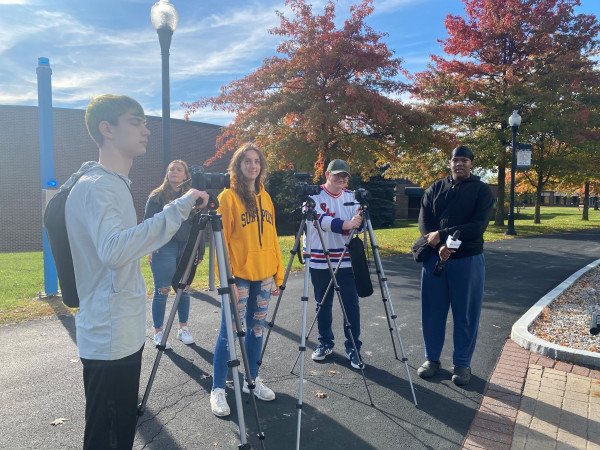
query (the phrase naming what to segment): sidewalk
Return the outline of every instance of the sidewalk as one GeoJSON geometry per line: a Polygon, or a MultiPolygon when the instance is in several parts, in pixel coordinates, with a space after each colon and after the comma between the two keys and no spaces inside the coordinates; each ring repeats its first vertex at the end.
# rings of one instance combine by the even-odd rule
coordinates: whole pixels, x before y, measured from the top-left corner
{"type": "Polygon", "coordinates": [[[600,449],[600,371],[551,359],[523,349],[511,340],[507,340],[489,382],[484,397],[463,444],[464,449],[600,449]]]}
{"type": "MultiPolygon", "coordinates": [[[[301,449],[387,450],[408,449],[455,450],[465,444],[465,448],[512,448],[520,408],[534,417],[524,429],[529,447],[535,445],[537,406],[550,403],[540,396],[532,397],[530,408],[522,397],[528,374],[541,373],[538,392],[547,389],[541,380],[551,374],[546,368],[560,370],[598,381],[599,373],[561,364],[533,355],[505,338],[534,301],[600,255],[600,229],[590,232],[500,241],[486,244],[486,293],[471,384],[459,388],[451,382],[452,345],[447,345],[442,357],[445,366],[433,380],[422,380],[414,374],[424,353],[420,323],[420,267],[407,255],[385,259],[385,267],[419,405],[415,408],[403,363],[395,359],[386,318],[380,298],[361,299],[361,309],[366,385],[360,373],[350,368],[341,344],[327,360],[319,364],[306,357],[301,428],[301,449]],[[372,408],[367,387],[376,406],[372,408]]],[[[0,386],[0,426],[0,449],[80,449],[83,437],[85,405],[80,361],[77,356],[73,316],[60,316],[0,327],[0,386]]],[[[197,292],[191,302],[190,325],[197,343],[188,347],[171,336],[173,350],[163,353],[144,416],[140,419],[134,449],[232,449],[240,443],[236,402],[231,401],[232,416],[218,419],[211,413],[209,404],[214,343],[220,322],[220,300],[216,293],[197,292]]],[[[302,273],[291,274],[260,373],[277,395],[276,401],[257,404],[267,449],[285,450],[296,448],[299,372],[290,373],[301,337],[303,281],[302,273]]],[[[573,413],[563,414],[586,424],[585,434],[574,427],[566,429],[574,435],[597,443],[593,429],[598,425],[587,420],[599,415],[593,405],[582,419],[573,413]]],[[[145,391],[156,356],[149,336],[143,358],[140,392],[145,391]]],[[[243,405],[248,442],[258,449],[257,426],[250,404],[243,405]]],[[[564,400],[543,421],[555,425],[557,440],[564,400]]],[[[339,310],[335,317],[335,335],[344,336],[339,310]]],[[[317,343],[313,333],[306,346],[312,350],[317,343]]],[[[446,342],[451,342],[450,325],[446,342]]],[[[148,310],[148,331],[152,327],[148,310]]],[[[600,398],[592,395],[592,405],[600,398]]]]}

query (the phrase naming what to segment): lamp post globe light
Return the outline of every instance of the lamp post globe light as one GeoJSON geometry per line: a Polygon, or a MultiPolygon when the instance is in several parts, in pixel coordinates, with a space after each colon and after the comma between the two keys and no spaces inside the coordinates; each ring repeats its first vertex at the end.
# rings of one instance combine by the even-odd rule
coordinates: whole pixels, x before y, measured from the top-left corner
{"type": "Polygon", "coordinates": [[[157,32],[161,49],[162,71],[162,131],[163,153],[163,163],[165,171],[171,159],[171,143],[170,120],[170,93],[169,70],[169,52],[172,36],[177,26],[179,20],[179,16],[173,4],[168,0],[160,0],[151,7],[151,18],[152,24],[157,32]]]}
{"type": "Polygon", "coordinates": [[[517,135],[518,130],[521,123],[521,116],[519,115],[517,110],[514,110],[508,120],[512,130],[512,148],[511,171],[510,203],[508,218],[508,227],[505,234],[510,235],[517,235],[514,225],[514,217],[515,195],[515,183],[516,161],[517,135]]]}

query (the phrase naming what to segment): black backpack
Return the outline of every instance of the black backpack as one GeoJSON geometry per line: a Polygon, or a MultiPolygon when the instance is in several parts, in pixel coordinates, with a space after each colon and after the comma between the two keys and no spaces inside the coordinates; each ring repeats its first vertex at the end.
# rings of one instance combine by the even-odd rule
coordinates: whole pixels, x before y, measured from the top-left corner
{"type": "Polygon", "coordinates": [[[65,213],[66,201],[71,190],[78,180],[85,172],[78,174],[71,185],[68,188],[62,185],[58,193],[51,198],[46,207],[43,220],[48,237],[56,267],[61,290],[63,303],[67,306],[73,308],[79,307],[79,299],[77,291],[73,262],[66,226],[65,213]]]}

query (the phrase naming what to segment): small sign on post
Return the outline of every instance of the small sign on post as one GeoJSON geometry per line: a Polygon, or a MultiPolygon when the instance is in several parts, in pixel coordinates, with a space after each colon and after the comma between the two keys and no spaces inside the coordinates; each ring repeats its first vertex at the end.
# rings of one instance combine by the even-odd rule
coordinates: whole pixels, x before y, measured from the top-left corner
{"type": "Polygon", "coordinates": [[[517,162],[516,169],[521,170],[526,170],[531,167],[531,163],[532,145],[530,144],[522,144],[518,144],[517,158],[517,162]]]}

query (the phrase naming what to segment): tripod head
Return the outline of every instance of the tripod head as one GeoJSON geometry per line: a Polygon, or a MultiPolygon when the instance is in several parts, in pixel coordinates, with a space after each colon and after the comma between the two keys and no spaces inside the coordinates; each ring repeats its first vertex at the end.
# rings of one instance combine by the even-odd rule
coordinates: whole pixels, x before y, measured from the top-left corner
{"type": "MultiPolygon", "coordinates": [[[[359,207],[359,212],[362,217],[362,222],[361,227],[364,225],[365,221],[370,221],[370,218],[368,204],[363,204],[356,202],[345,202],[344,205],[347,206],[358,205],[359,207]]],[[[365,231],[366,233],[366,228],[365,231]]]]}
{"type": "Polygon", "coordinates": [[[356,205],[360,205],[362,210],[368,208],[368,203],[370,199],[370,195],[369,191],[364,188],[357,188],[354,192],[355,202],[345,202],[344,205],[347,206],[356,205]]]}
{"type": "Polygon", "coordinates": [[[219,208],[219,203],[217,197],[212,194],[209,194],[209,198],[206,206],[209,211],[209,215],[211,211],[215,211],[219,208]]]}
{"type": "Polygon", "coordinates": [[[308,220],[312,221],[317,219],[318,215],[315,210],[316,204],[315,200],[308,196],[307,196],[304,201],[302,205],[303,210],[303,214],[306,218],[307,222],[308,220]]]}

